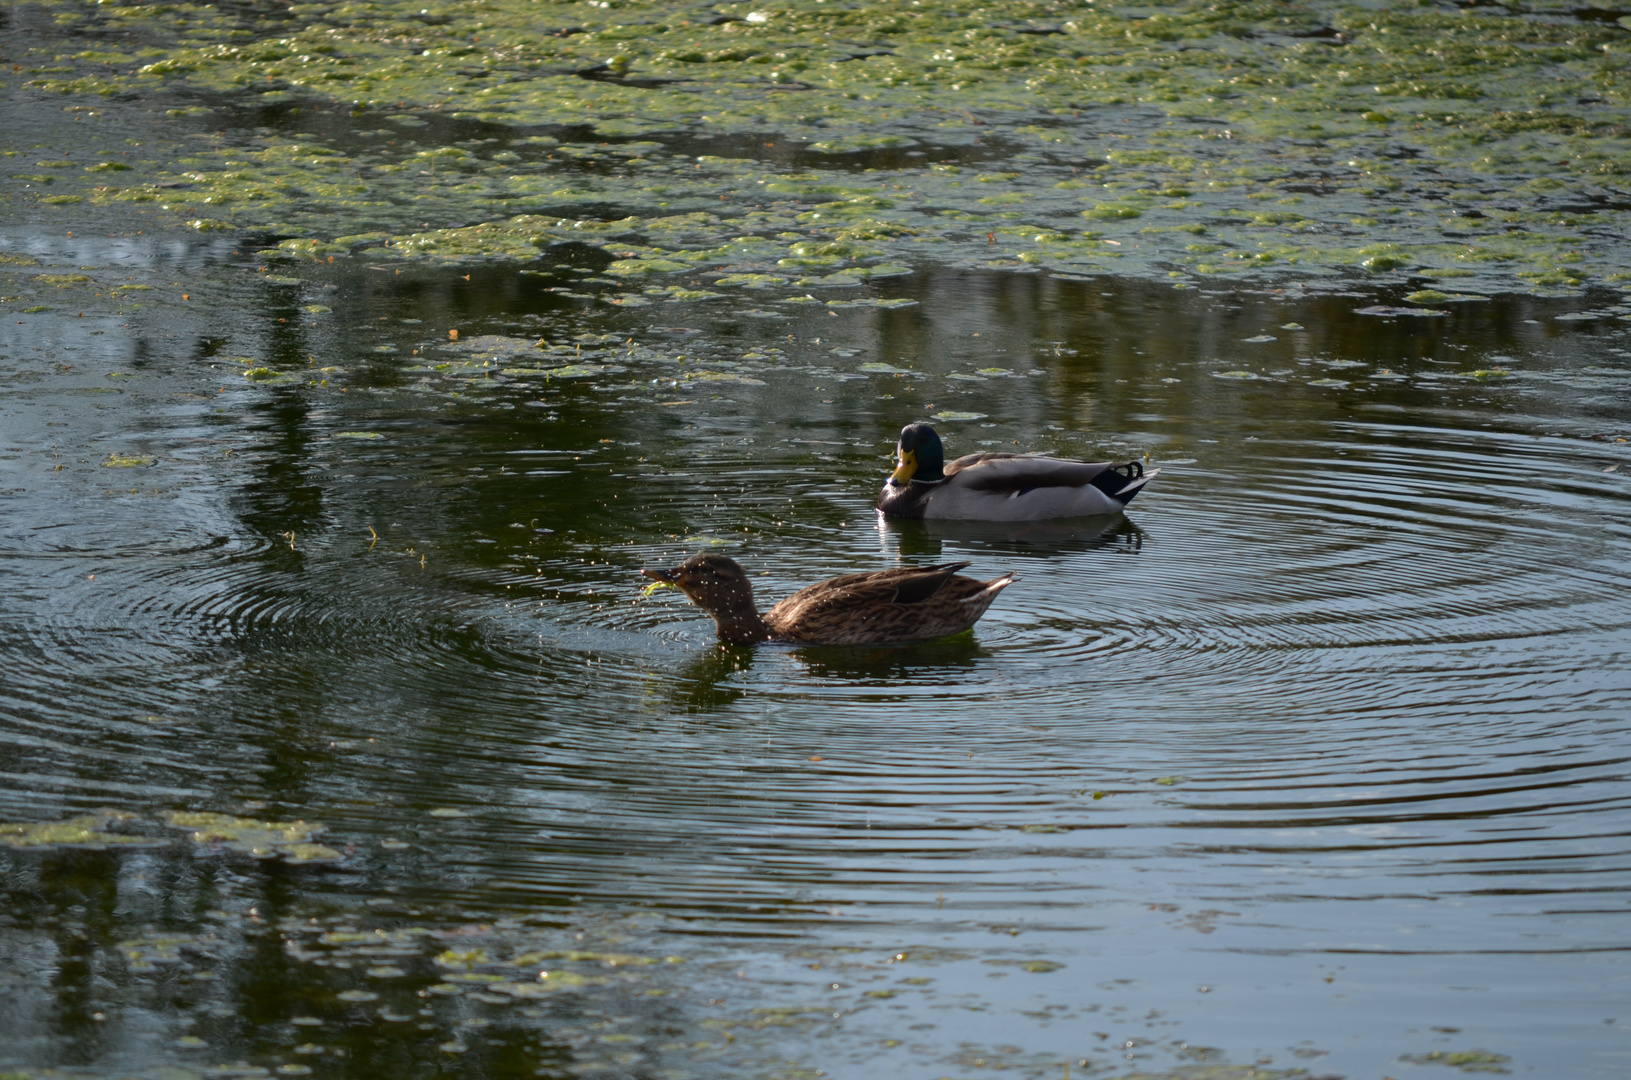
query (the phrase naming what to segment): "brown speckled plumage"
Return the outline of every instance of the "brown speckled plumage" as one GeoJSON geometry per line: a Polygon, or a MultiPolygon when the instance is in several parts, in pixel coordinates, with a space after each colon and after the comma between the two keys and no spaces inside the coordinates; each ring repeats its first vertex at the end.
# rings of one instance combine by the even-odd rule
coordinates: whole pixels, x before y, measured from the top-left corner
{"type": "Polygon", "coordinates": [[[698,554],[671,570],[642,570],[643,575],[675,585],[714,617],[720,638],[739,645],[765,641],[841,645],[899,643],[933,639],[967,630],[984,614],[998,593],[1015,579],[1010,573],[983,583],[955,573],[969,563],[953,563],[841,576],[811,585],[782,600],[761,617],[754,604],[751,584],[740,565],[723,555],[698,554]]]}

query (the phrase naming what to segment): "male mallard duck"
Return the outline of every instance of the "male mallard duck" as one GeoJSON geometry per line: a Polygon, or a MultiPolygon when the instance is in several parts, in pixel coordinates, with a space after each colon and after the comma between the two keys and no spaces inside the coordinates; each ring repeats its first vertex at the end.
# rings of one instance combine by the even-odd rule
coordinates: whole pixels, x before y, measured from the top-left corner
{"type": "Polygon", "coordinates": [[[933,428],[920,422],[903,427],[897,449],[897,465],[878,498],[877,508],[888,517],[998,521],[1027,521],[1118,513],[1159,470],[1146,472],[1139,461],[1091,463],[1010,453],[975,453],[945,463],[941,440],[933,428]]]}
{"type": "Polygon", "coordinates": [[[841,576],[811,585],[780,601],[761,618],[754,603],[751,584],[743,568],[732,559],[714,554],[697,554],[671,570],[642,569],[642,575],[679,587],[689,599],[713,615],[720,639],[736,645],[772,641],[811,645],[847,645],[897,643],[927,640],[961,632],[973,626],[1003,588],[1016,579],[1010,573],[983,583],[957,574],[967,562],[841,576]]]}

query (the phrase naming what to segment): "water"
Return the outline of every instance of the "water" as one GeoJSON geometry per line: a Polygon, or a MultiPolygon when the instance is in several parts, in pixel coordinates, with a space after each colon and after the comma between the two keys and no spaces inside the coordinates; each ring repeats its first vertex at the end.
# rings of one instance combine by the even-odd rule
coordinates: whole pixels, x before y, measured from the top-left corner
{"type": "Polygon", "coordinates": [[[1455,1065],[1555,1078],[1627,1073],[1627,796],[1631,344],[1613,297],[1462,304],[1434,319],[1355,314],[1388,296],[1281,291],[1199,293],[1140,283],[921,268],[869,292],[920,303],[892,310],[788,304],[779,293],[627,310],[547,291],[576,277],[523,277],[509,269],[376,271],[342,260],[269,284],[229,245],[162,246],[139,239],[33,251],[77,265],[187,282],[197,297],[132,313],[5,320],[0,627],[0,819],[38,823],[118,810],[93,825],[152,845],[0,847],[2,1066],[103,1075],[533,1076],[837,1076],[1118,1075],[1228,1064],[1325,1076],[1444,1075],[1455,1065]],[[721,649],[702,613],[671,591],[643,598],[637,570],[704,549],[740,558],[764,602],[836,573],[956,558],[980,576],[1021,575],[971,635],[900,649],[721,649]],[[1122,517],[1010,527],[881,523],[870,508],[901,423],[943,412],[984,415],[938,423],[951,454],[1016,446],[1096,459],[1148,456],[1163,471],[1122,517]],[[307,862],[179,817],[193,811],[326,826],[307,862]],[[577,364],[584,377],[499,374],[577,364]]]}

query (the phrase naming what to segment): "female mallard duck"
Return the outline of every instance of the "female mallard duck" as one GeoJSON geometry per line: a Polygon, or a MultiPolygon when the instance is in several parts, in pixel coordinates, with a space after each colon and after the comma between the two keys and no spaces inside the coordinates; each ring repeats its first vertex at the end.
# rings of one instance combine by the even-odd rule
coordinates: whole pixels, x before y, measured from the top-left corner
{"type": "Polygon", "coordinates": [[[714,617],[720,639],[736,645],[772,641],[811,645],[848,645],[898,643],[927,640],[961,632],[973,626],[1003,588],[1016,579],[1010,573],[983,583],[957,574],[968,562],[846,575],[811,585],[780,601],[761,618],[754,603],[751,584],[743,568],[731,558],[713,554],[697,554],[671,570],[643,569],[642,575],[676,586],[714,617]]]}
{"type": "Polygon", "coordinates": [[[903,427],[897,449],[897,465],[878,498],[877,509],[888,517],[996,521],[1028,521],[1118,513],[1159,470],[1145,471],[1141,463],[1092,463],[1007,453],[975,453],[945,463],[941,440],[933,428],[920,422],[903,427]]]}

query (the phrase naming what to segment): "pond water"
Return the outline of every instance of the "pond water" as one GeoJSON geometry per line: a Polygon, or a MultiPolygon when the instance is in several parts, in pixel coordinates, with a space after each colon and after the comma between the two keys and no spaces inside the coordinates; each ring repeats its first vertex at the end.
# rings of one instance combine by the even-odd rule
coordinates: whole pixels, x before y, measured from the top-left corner
{"type": "Polygon", "coordinates": [[[538,3],[75,4],[29,0],[0,11],[0,1079],[431,1078],[1157,1077],[1178,1080],[1631,1075],[1627,762],[1631,760],[1631,340],[1625,12],[1565,3],[1051,3],[538,3]],[[949,560],[1020,577],[971,633],[905,648],[721,648],[704,613],[637,576],[702,550],[738,557],[765,603],[832,574],[949,560]],[[1012,527],[879,522],[872,506],[902,424],[931,418],[952,453],[1023,449],[1162,469],[1124,516],[1012,527]]]}
{"type": "Polygon", "coordinates": [[[1424,1076],[1483,1069],[1554,1078],[1627,1073],[1627,802],[1631,329],[1617,295],[1451,303],[1438,315],[1375,313],[1393,298],[1357,289],[1176,290],[1161,284],[921,267],[826,305],[788,289],[621,308],[564,255],[551,268],[376,268],[352,259],[269,272],[229,241],[66,238],[16,226],[3,246],[98,280],[188,282],[187,302],[4,320],[1,772],[0,831],[0,993],[8,1016],[0,1063],[25,1075],[838,1077],[1023,1075],[1424,1076]],[[737,556],[766,600],[830,574],[951,558],[1021,577],[970,635],[882,649],[720,648],[704,615],[671,591],[643,597],[636,571],[702,550],[737,556]],[[1164,470],[1123,516],[1010,528],[880,523],[871,507],[900,424],[931,415],[953,454],[997,447],[1144,460],[1164,470]]]}

